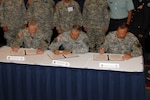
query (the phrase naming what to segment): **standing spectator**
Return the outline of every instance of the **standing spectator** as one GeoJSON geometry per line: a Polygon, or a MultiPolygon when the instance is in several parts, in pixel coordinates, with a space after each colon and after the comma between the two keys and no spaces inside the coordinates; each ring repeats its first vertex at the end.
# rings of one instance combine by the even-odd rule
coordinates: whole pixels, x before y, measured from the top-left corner
{"type": "Polygon", "coordinates": [[[134,8],[134,6],[132,0],[107,0],[109,6],[110,12],[110,21],[109,25],[108,32],[110,31],[114,31],[117,30],[118,26],[122,24],[122,23],[126,23],[126,24],[130,25],[130,23],[132,15],[132,11],[134,8]]]}
{"type": "Polygon", "coordinates": [[[133,0],[133,1],[135,8],[133,11],[133,12],[130,28],[130,32],[132,32],[139,40],[142,45],[143,49],[143,55],[145,59],[144,60],[148,59],[146,58],[147,54],[146,55],[147,50],[149,47],[149,43],[147,42],[149,38],[148,39],[149,34],[150,30],[149,32],[150,26],[150,12],[149,14],[150,10],[150,0],[133,0]],[[147,45],[148,43],[148,47],[147,45]]]}
{"type": "Polygon", "coordinates": [[[56,10],[54,14],[54,22],[56,26],[56,31],[57,29],[58,34],[60,34],[64,32],[69,31],[72,27],[74,25],[80,25],[81,27],[82,23],[82,17],[79,4],[75,1],[73,0],[63,0],[59,1],[56,5],[56,10]]]}
{"type": "Polygon", "coordinates": [[[1,21],[1,27],[3,28],[5,39],[6,37],[7,45],[10,46],[11,46],[15,38],[18,31],[23,28],[24,20],[25,20],[24,18],[26,11],[25,5],[23,0],[2,0],[0,7],[2,13],[0,17],[1,21]]]}
{"type": "Polygon", "coordinates": [[[108,8],[107,1],[105,0],[87,0],[84,2],[83,15],[83,23],[84,29],[87,33],[88,37],[90,41],[90,52],[98,52],[98,50],[100,46],[104,40],[106,31],[108,29],[109,19],[109,12],[107,8],[108,8]]]}
{"type": "Polygon", "coordinates": [[[52,31],[53,19],[54,1],[52,0],[31,0],[30,5],[28,6],[26,19],[27,21],[27,22],[33,19],[38,21],[39,25],[39,26],[44,33],[43,33],[46,39],[48,44],[50,43],[52,35],[52,31]]]}

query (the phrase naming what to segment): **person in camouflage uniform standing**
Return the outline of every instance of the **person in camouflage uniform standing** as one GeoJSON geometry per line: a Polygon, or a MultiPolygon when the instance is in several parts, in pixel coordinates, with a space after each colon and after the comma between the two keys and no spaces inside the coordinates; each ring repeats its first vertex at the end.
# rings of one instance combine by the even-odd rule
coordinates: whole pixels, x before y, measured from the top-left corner
{"type": "Polygon", "coordinates": [[[83,10],[83,22],[84,30],[86,31],[90,41],[90,52],[98,52],[98,50],[103,41],[104,41],[105,35],[106,32],[109,24],[109,14],[107,2],[106,0],[85,0],[83,10]]]}
{"type": "Polygon", "coordinates": [[[89,51],[89,45],[88,47],[89,41],[87,35],[83,32],[82,32],[80,27],[78,25],[74,25],[72,29],[70,31],[66,32],[63,33],[56,37],[49,47],[49,49],[53,51],[55,55],[56,54],[64,54],[75,53],[79,54],[86,53],[89,51]],[[59,50],[59,47],[62,45],[64,49],[65,50],[59,50]]]}
{"type": "Polygon", "coordinates": [[[44,34],[48,44],[50,43],[52,35],[52,31],[53,19],[54,14],[53,16],[54,11],[53,13],[54,7],[54,1],[52,0],[31,0],[31,1],[28,7],[27,11],[26,20],[27,22],[33,19],[38,21],[39,25],[39,29],[40,27],[43,32],[42,34],[44,34]]]}
{"type": "Polygon", "coordinates": [[[135,37],[132,33],[128,32],[128,25],[124,23],[118,27],[117,31],[110,32],[106,37],[105,41],[101,47],[100,48],[100,52],[102,55],[105,51],[106,53],[119,54],[123,54],[125,55],[121,58],[125,59],[123,60],[128,59],[132,57],[142,56],[142,47],[138,40],[136,36],[135,37]]]}
{"type": "Polygon", "coordinates": [[[61,33],[69,31],[71,29],[73,25],[78,25],[82,26],[82,17],[79,4],[75,1],[73,0],[63,0],[59,1],[56,5],[56,10],[54,14],[54,23],[56,27],[57,32],[59,33],[57,34],[61,34],[61,33]]]}
{"type": "Polygon", "coordinates": [[[1,28],[2,26],[4,33],[5,31],[4,35],[6,39],[8,47],[9,46],[11,46],[15,38],[15,37],[19,30],[23,28],[24,20],[25,22],[24,16],[25,18],[26,10],[25,5],[23,0],[2,0],[1,3],[0,7],[1,13],[0,20],[1,18],[1,28]]]}
{"type": "Polygon", "coordinates": [[[14,51],[18,51],[18,50],[20,47],[21,46],[25,48],[32,48],[37,49],[37,54],[39,54],[44,53],[42,52],[48,48],[48,46],[45,40],[44,34],[41,33],[43,33],[42,30],[41,31],[38,27],[38,22],[36,20],[32,20],[30,21],[29,22],[28,27],[22,30],[18,33],[12,47],[13,52],[14,51]]]}

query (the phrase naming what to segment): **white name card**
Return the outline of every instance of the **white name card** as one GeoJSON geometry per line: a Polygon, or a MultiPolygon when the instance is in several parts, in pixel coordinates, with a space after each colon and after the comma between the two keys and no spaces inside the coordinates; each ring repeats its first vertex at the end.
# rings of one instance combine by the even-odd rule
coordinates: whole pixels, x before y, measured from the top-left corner
{"type": "Polygon", "coordinates": [[[52,60],[52,64],[63,66],[67,66],[65,67],[70,66],[70,64],[71,63],[62,61],[56,60],[52,60]]]}
{"type": "Polygon", "coordinates": [[[99,63],[99,67],[108,68],[119,68],[119,64],[113,63],[99,63]]]}
{"type": "Polygon", "coordinates": [[[25,59],[25,57],[19,56],[7,56],[7,58],[5,59],[9,60],[13,60],[20,61],[24,61],[25,59]]]}

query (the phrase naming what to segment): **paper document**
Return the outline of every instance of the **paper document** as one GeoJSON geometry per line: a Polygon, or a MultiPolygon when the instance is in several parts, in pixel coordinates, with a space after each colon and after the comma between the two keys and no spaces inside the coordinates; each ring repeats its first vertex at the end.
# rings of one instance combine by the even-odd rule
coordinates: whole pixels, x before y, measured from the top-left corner
{"type": "Polygon", "coordinates": [[[25,55],[25,50],[21,49],[20,49],[16,52],[12,51],[11,49],[10,54],[10,55],[15,56],[21,56],[25,55]]]}
{"type": "Polygon", "coordinates": [[[94,54],[93,56],[93,60],[98,61],[104,61],[111,60],[115,61],[124,60],[122,58],[123,54],[94,54]]]}
{"type": "Polygon", "coordinates": [[[63,54],[59,55],[53,54],[48,54],[49,57],[53,60],[59,59],[68,58],[78,57],[78,55],[76,54],[71,54],[61,55],[63,54]]]}
{"type": "Polygon", "coordinates": [[[16,52],[15,52],[11,50],[10,53],[11,56],[17,56],[30,55],[35,55],[37,50],[38,49],[20,49],[16,52]]]}
{"type": "Polygon", "coordinates": [[[26,54],[27,55],[35,55],[37,51],[37,49],[27,49],[25,50],[26,54]]]}
{"type": "Polygon", "coordinates": [[[104,61],[108,60],[108,55],[104,54],[94,54],[93,56],[93,60],[100,61],[104,61]]]}
{"type": "Polygon", "coordinates": [[[123,60],[122,57],[124,55],[120,54],[112,54],[110,55],[109,56],[109,60],[120,61],[118,60],[123,60]]]}

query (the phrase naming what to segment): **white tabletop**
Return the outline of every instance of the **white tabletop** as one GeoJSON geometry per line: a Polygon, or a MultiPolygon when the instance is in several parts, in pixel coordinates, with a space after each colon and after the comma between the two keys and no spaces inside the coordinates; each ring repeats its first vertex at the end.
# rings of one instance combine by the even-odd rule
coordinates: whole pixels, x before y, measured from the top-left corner
{"type": "MultiPolygon", "coordinates": [[[[132,58],[128,60],[122,61],[94,61],[93,58],[93,54],[96,54],[94,53],[88,53],[84,54],[78,54],[79,56],[80,57],[68,58],[56,60],[57,61],[66,62],[70,64],[69,66],[64,66],[62,65],[62,67],[79,68],[89,69],[104,70],[120,71],[127,72],[143,72],[143,57],[141,56],[132,58]],[[100,64],[115,65],[119,65],[116,67],[111,67],[113,66],[107,67],[101,67],[100,64]]],[[[4,46],[0,48],[0,62],[16,63],[23,64],[39,65],[48,66],[58,66],[60,67],[61,65],[59,65],[51,63],[55,60],[51,60],[49,56],[46,55],[53,52],[48,50],[43,53],[45,54],[39,55],[29,55],[21,56],[25,58],[25,60],[24,61],[12,60],[7,60],[7,57],[11,55],[10,54],[11,48],[6,46],[4,46]]]]}

